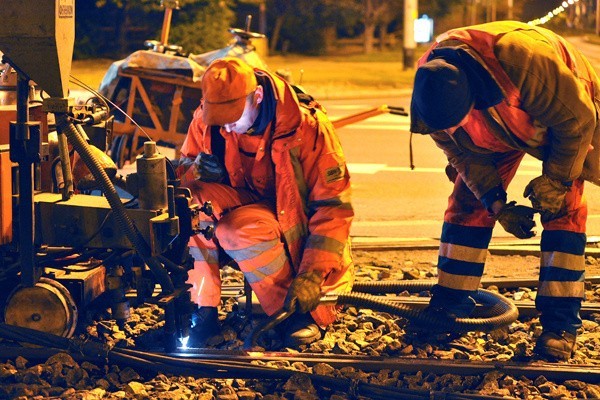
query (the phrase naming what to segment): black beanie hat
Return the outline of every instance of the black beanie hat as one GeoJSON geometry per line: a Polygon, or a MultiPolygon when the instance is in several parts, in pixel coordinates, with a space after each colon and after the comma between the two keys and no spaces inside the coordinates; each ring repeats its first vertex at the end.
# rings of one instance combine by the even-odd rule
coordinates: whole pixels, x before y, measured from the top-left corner
{"type": "Polygon", "coordinates": [[[455,126],[463,120],[474,104],[474,97],[468,79],[464,70],[442,58],[435,58],[420,66],[416,72],[412,97],[412,112],[418,114],[412,118],[418,118],[429,127],[435,130],[442,130],[455,126]]]}

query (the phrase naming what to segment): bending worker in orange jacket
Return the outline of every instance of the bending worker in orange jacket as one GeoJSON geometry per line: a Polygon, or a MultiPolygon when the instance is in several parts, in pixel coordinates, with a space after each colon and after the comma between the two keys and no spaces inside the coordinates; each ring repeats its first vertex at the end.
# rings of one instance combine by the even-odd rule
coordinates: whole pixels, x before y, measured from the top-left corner
{"type": "MultiPolygon", "coordinates": [[[[189,272],[192,299],[199,307],[190,336],[189,346],[202,345],[206,338],[218,332],[217,310],[220,300],[219,249],[236,262],[255,293],[264,311],[270,316],[285,306],[287,310],[295,304],[297,312],[285,322],[284,345],[293,347],[320,339],[322,328],[336,320],[336,306],[317,305],[323,292],[350,291],[353,278],[353,267],[349,244],[349,232],[354,213],[350,201],[350,181],[342,148],[331,124],[324,113],[318,109],[301,106],[293,89],[282,79],[263,70],[253,68],[238,58],[223,58],[213,62],[202,77],[202,105],[196,110],[185,141],[181,149],[182,157],[179,169],[183,184],[190,188],[197,203],[212,202],[217,221],[214,240],[208,240],[200,234],[190,240],[190,250],[195,260],[194,269],[189,272]]],[[[212,220],[206,216],[206,224],[213,224],[212,220]]]]}
{"type": "Polygon", "coordinates": [[[475,305],[470,295],[478,289],[494,224],[497,220],[506,231],[521,239],[533,236],[533,212],[507,199],[506,190],[526,152],[542,161],[542,174],[527,185],[523,194],[541,214],[542,225],[540,274],[536,305],[543,330],[534,350],[542,356],[564,360],[570,358],[575,346],[577,329],[581,326],[579,312],[584,294],[584,285],[587,205],[583,196],[584,180],[600,183],[599,163],[600,135],[597,111],[600,85],[596,73],[582,54],[561,37],[546,29],[506,20],[452,30],[443,34],[419,61],[411,106],[411,131],[430,135],[447,156],[452,171],[457,172],[444,219],[438,263],[439,277],[429,308],[450,316],[467,317],[475,305]]]}

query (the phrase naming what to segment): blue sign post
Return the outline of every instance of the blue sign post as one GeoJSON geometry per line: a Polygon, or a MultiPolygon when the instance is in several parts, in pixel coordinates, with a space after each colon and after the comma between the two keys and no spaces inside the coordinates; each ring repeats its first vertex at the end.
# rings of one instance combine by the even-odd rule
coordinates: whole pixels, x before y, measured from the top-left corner
{"type": "Polygon", "coordinates": [[[419,18],[414,20],[414,39],[416,43],[427,43],[432,41],[433,37],[433,19],[424,14],[419,18]]]}

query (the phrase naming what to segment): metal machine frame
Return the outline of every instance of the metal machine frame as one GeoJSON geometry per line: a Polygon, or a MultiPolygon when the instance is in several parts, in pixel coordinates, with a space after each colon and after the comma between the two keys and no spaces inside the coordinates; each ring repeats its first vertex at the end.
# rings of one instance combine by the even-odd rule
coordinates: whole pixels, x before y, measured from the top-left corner
{"type": "MultiPolygon", "coordinates": [[[[136,160],[137,171],[124,178],[115,176],[116,170],[109,157],[92,145],[83,125],[97,126],[110,117],[107,104],[88,107],[74,106],[74,101],[66,96],[74,38],[74,0],[4,0],[3,9],[10,17],[11,30],[0,31],[0,50],[5,53],[3,61],[17,72],[16,93],[16,121],[10,123],[9,143],[0,147],[0,289],[0,296],[7,296],[2,311],[4,322],[70,337],[75,331],[79,311],[102,297],[107,301],[117,322],[123,325],[129,316],[130,303],[128,293],[135,292],[139,301],[155,303],[165,310],[165,349],[174,350],[177,338],[186,336],[194,306],[188,293],[187,271],[192,265],[187,246],[188,238],[198,232],[198,206],[192,204],[189,190],[180,187],[165,157],[158,153],[155,142],[147,140],[136,160]],[[49,160],[52,146],[58,147],[56,159],[62,172],[62,188],[54,187],[54,193],[43,190],[41,182],[49,179],[41,172],[49,160]],[[47,95],[42,96],[40,121],[30,121],[32,78],[47,95]],[[77,177],[92,181],[103,197],[78,193],[77,177]],[[46,127],[46,113],[54,115],[57,143],[49,143],[46,127]],[[82,163],[72,162],[69,152],[75,152],[82,163]],[[130,196],[121,198],[124,191],[130,196]]],[[[53,163],[49,173],[56,173],[53,163]]]]}

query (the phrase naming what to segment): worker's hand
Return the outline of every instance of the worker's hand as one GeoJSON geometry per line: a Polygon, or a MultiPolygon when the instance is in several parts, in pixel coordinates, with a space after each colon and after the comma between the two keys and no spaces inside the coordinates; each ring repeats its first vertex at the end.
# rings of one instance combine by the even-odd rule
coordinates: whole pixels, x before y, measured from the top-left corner
{"type": "Polygon", "coordinates": [[[295,309],[300,313],[306,313],[316,308],[319,303],[321,295],[321,284],[323,281],[323,277],[321,273],[316,271],[311,271],[300,274],[294,278],[289,289],[284,302],[284,309],[289,310],[293,309],[295,303],[295,309]]]}
{"type": "Polygon", "coordinates": [[[516,205],[516,201],[511,201],[503,206],[494,216],[495,218],[507,232],[512,234],[516,237],[522,239],[533,237],[536,233],[532,229],[536,225],[533,219],[536,210],[530,207],[520,205],[516,205]]]}
{"type": "Polygon", "coordinates": [[[546,175],[541,175],[530,182],[525,188],[523,196],[529,198],[534,208],[543,212],[546,214],[557,214],[564,205],[565,197],[570,188],[561,182],[550,178],[546,175]]]}
{"type": "Polygon", "coordinates": [[[216,156],[212,154],[204,153],[199,153],[194,162],[195,169],[196,175],[196,179],[205,182],[209,182],[218,183],[222,182],[225,177],[226,172],[224,168],[221,164],[216,156]]]}

